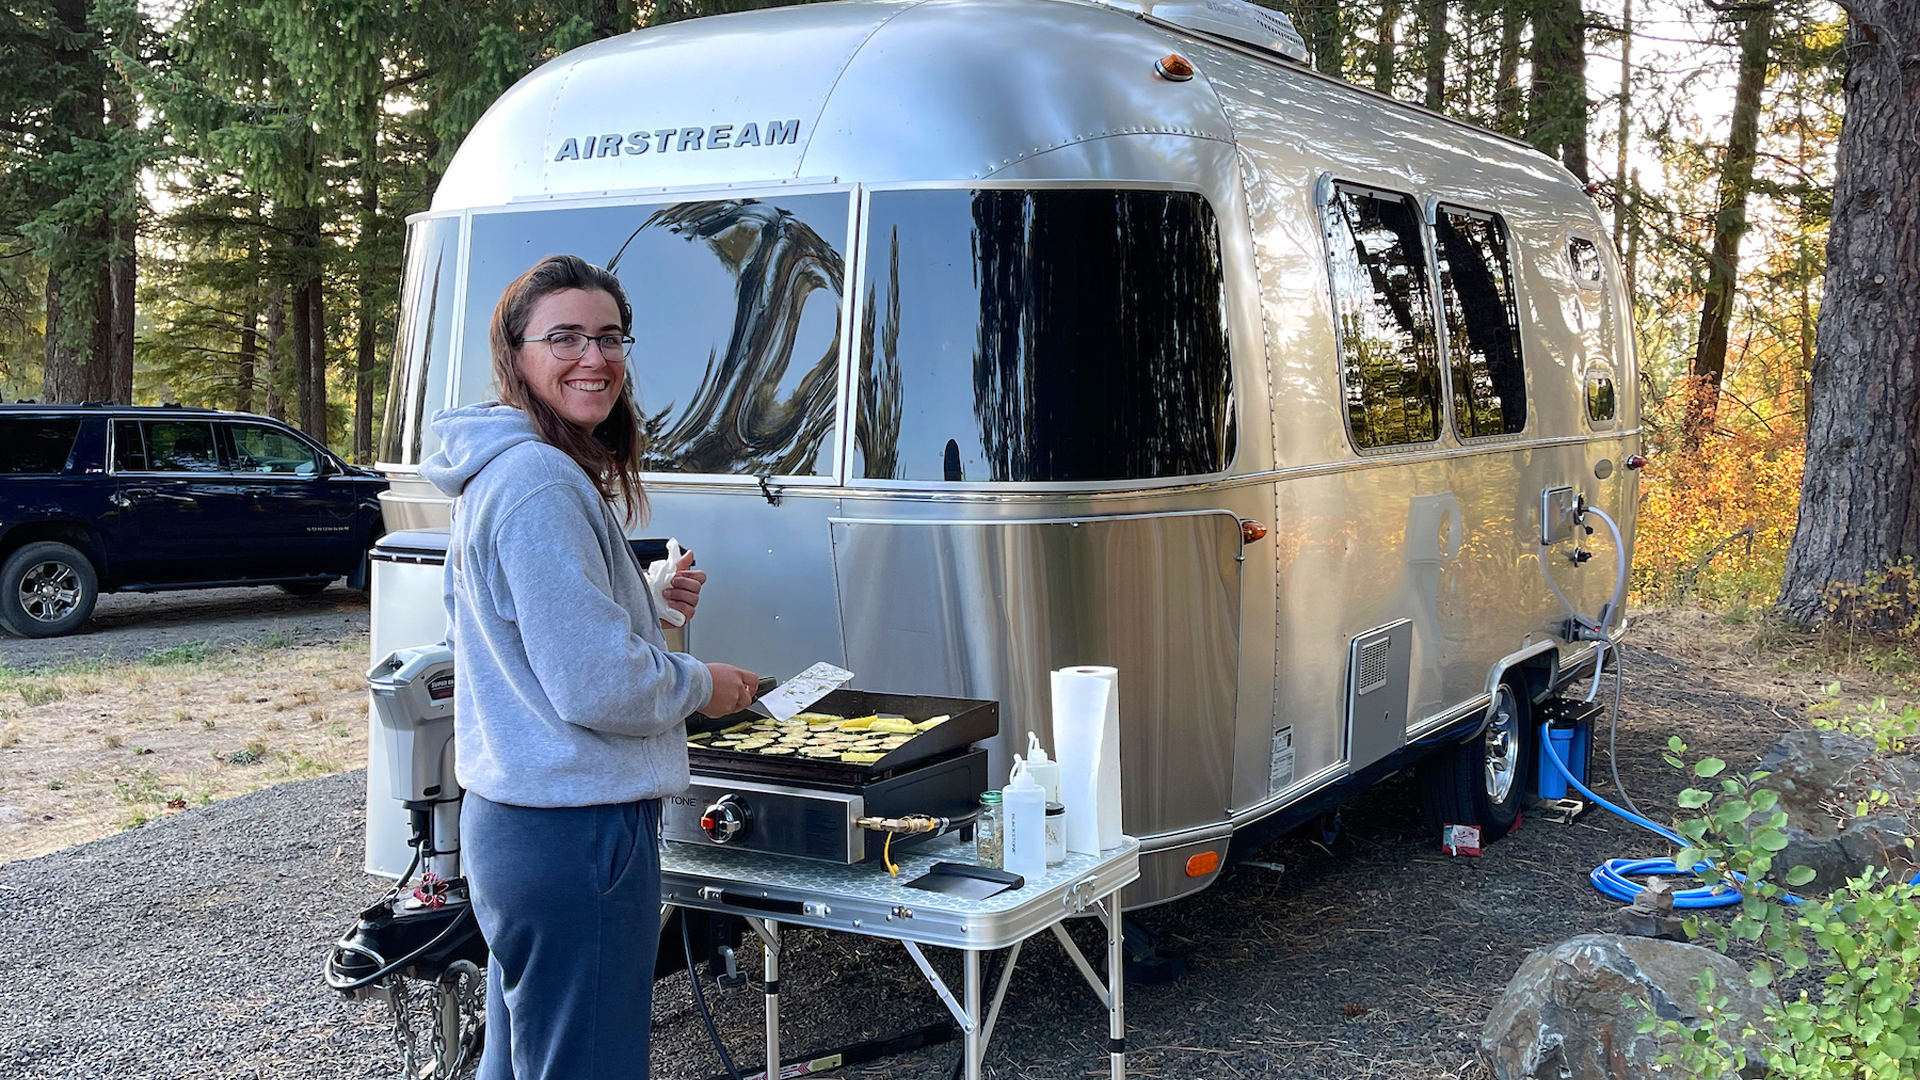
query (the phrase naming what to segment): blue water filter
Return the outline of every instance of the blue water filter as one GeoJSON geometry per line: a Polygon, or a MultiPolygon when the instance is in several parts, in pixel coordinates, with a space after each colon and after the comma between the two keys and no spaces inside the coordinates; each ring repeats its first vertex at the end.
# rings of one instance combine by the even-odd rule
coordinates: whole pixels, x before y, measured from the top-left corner
{"type": "Polygon", "coordinates": [[[1592,741],[1590,720],[1583,720],[1574,724],[1571,735],[1571,753],[1566,759],[1569,770],[1576,779],[1590,787],[1592,782],[1588,774],[1590,749],[1592,741]]]}
{"type": "MultiPolygon", "coordinates": [[[[1543,746],[1539,753],[1537,790],[1540,797],[1545,800],[1558,800],[1566,797],[1568,790],[1566,779],[1543,746]]],[[[1576,777],[1582,775],[1582,766],[1574,765],[1575,731],[1574,726],[1554,723],[1547,726],[1547,735],[1560,760],[1565,762],[1576,777]]],[[[1584,757],[1584,746],[1580,751],[1584,757]]]]}

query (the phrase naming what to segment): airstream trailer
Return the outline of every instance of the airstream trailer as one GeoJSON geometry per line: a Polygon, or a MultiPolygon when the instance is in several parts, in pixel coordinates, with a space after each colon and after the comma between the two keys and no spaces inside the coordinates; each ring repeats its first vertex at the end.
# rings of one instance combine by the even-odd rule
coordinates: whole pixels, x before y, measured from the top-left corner
{"type": "MultiPolygon", "coordinates": [[[[632,367],[648,444],[651,519],[635,536],[677,536],[712,575],[687,647],[783,678],[824,659],[857,673],[861,688],[999,701],[996,769],[1048,722],[1048,672],[1073,663],[1120,669],[1125,825],[1147,852],[1129,907],[1204,889],[1223,857],[1417,759],[1435,812],[1503,833],[1526,793],[1533,708],[1587,669],[1620,618],[1614,537],[1580,527],[1579,507],[1608,509],[1631,545],[1639,429],[1626,296],[1599,217],[1576,179],[1532,148],[1316,74],[1284,18],[1236,0],[852,0],[689,20],[587,45],[537,69],[494,103],[453,158],[428,211],[410,221],[400,332],[380,457],[389,530],[444,530],[450,506],[415,470],[436,447],[431,413],[491,396],[486,326],[502,286],[546,253],[574,252],[618,272],[636,306],[632,367]]],[[[445,627],[436,557],[400,544],[375,565],[374,655],[438,639],[445,627]]],[[[370,870],[404,868],[406,828],[377,768],[369,772],[370,870]]]]}

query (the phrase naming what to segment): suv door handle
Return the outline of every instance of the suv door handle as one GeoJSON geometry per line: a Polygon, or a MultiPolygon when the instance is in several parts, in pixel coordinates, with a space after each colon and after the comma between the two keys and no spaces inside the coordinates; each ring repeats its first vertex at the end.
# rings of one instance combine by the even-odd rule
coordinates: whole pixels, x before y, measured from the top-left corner
{"type": "Polygon", "coordinates": [[[116,507],[125,508],[131,506],[131,500],[124,494],[119,491],[114,491],[108,497],[108,501],[116,507]]]}

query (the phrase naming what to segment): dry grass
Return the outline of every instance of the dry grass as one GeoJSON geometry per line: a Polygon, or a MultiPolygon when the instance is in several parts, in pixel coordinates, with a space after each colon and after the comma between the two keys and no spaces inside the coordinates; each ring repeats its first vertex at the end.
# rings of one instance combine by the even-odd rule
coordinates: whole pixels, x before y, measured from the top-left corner
{"type": "Polygon", "coordinates": [[[366,638],[337,644],[215,652],[202,647],[175,649],[132,665],[86,664],[32,675],[0,669],[0,862],[43,854],[193,806],[283,782],[361,767],[365,762],[365,739],[343,736],[364,730],[366,638]],[[312,722],[288,726],[277,716],[298,705],[312,722]]]}
{"type": "Polygon", "coordinates": [[[1865,703],[1878,696],[1907,701],[1920,695],[1920,665],[1906,664],[1907,645],[1888,641],[1869,641],[1845,631],[1808,632],[1792,627],[1765,611],[1731,613],[1697,606],[1680,606],[1631,612],[1627,641],[1686,664],[1703,675],[1767,702],[1780,711],[1803,712],[1806,706],[1823,698],[1825,686],[1839,682],[1841,703],[1865,703]]]}

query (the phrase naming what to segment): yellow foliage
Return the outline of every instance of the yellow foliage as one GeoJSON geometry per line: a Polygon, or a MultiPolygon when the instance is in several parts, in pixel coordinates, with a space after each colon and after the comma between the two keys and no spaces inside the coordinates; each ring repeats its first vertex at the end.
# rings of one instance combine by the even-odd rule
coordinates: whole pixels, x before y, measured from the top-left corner
{"type": "Polygon", "coordinates": [[[1778,594],[1788,548],[1796,521],[1805,450],[1800,432],[1776,436],[1761,429],[1718,434],[1696,455],[1676,450],[1653,458],[1643,473],[1632,583],[1636,603],[1668,604],[1688,596],[1746,607],[1770,604],[1778,594]]]}

